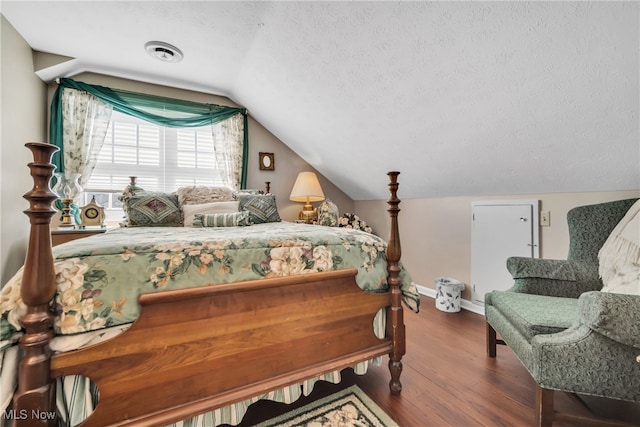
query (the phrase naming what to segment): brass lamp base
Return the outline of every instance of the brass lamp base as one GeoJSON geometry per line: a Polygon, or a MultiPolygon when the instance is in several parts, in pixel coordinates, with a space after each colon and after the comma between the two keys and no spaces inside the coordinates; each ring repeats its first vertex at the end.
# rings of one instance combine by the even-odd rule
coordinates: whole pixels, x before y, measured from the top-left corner
{"type": "Polygon", "coordinates": [[[299,214],[299,220],[304,222],[308,224],[312,224],[317,222],[318,216],[317,209],[314,209],[312,205],[309,203],[305,204],[299,214]]]}
{"type": "Polygon", "coordinates": [[[59,227],[75,227],[75,222],[73,217],[70,213],[71,209],[70,205],[73,203],[73,199],[69,198],[60,198],[63,205],[61,219],[60,217],[60,221],[59,227]]]}

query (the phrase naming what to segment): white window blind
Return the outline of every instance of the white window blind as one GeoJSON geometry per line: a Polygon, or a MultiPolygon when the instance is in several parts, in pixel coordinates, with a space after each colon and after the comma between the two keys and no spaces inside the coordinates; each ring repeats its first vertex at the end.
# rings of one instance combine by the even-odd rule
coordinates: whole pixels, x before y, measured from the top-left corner
{"type": "Polygon", "coordinates": [[[138,185],[148,191],[172,192],[181,187],[196,185],[223,186],[223,181],[216,164],[213,141],[214,134],[220,126],[207,126],[195,128],[166,128],[117,112],[113,112],[109,127],[93,173],[85,188],[85,203],[95,196],[98,203],[109,210],[121,211],[121,204],[116,198],[130,182],[130,176],[136,176],[138,185]]]}

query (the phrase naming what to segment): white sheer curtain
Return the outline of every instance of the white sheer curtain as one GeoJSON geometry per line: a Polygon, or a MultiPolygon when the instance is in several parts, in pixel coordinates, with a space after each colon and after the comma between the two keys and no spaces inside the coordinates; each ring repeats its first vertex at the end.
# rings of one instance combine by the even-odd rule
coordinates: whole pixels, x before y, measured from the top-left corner
{"type": "Polygon", "coordinates": [[[238,114],[222,122],[212,126],[214,150],[215,159],[217,167],[221,174],[225,186],[234,189],[240,189],[242,176],[243,154],[244,123],[242,114],[238,114]]]}
{"type": "Polygon", "coordinates": [[[62,101],[64,161],[64,176],[69,179],[76,174],[80,175],[78,182],[83,189],[94,170],[98,155],[105,139],[111,116],[112,107],[89,93],[70,88],[65,88],[62,95],[62,101]]]}

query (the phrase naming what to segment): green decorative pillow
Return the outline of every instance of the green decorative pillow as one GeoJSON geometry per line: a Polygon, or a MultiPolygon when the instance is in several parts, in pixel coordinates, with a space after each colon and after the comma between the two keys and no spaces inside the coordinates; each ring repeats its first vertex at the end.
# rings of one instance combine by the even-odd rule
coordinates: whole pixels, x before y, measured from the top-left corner
{"type": "MultiPolygon", "coordinates": [[[[121,194],[116,198],[123,204],[124,217],[124,221],[120,223],[121,226],[126,227],[128,226],[129,208],[129,202],[131,198],[134,194],[144,192],[145,190],[134,183],[130,183],[132,184],[127,185],[121,194]]],[[[135,182],[135,179],[131,180],[135,182]]]]}
{"type": "Polygon", "coordinates": [[[242,211],[247,210],[250,215],[252,223],[257,224],[262,223],[277,222],[281,221],[276,205],[275,196],[271,195],[243,195],[238,198],[240,202],[239,209],[242,211]]]}
{"type": "Polygon", "coordinates": [[[148,227],[159,226],[183,226],[182,212],[178,203],[178,199],[176,195],[159,192],[136,192],[125,201],[126,206],[125,211],[128,212],[128,226],[133,227],[144,226],[148,227]]]}
{"type": "Polygon", "coordinates": [[[244,211],[240,212],[207,214],[194,214],[193,227],[221,227],[244,226],[248,226],[252,225],[250,216],[248,211],[244,211]]]}

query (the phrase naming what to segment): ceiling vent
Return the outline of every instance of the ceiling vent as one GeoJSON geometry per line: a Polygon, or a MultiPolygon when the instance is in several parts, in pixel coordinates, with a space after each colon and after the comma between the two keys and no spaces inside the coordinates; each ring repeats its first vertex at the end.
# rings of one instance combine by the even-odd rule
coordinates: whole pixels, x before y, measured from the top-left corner
{"type": "Polygon", "coordinates": [[[145,44],[145,49],[149,55],[159,60],[166,62],[175,63],[180,62],[183,58],[183,54],[181,50],[174,46],[164,42],[156,41],[150,41],[145,44]]]}

